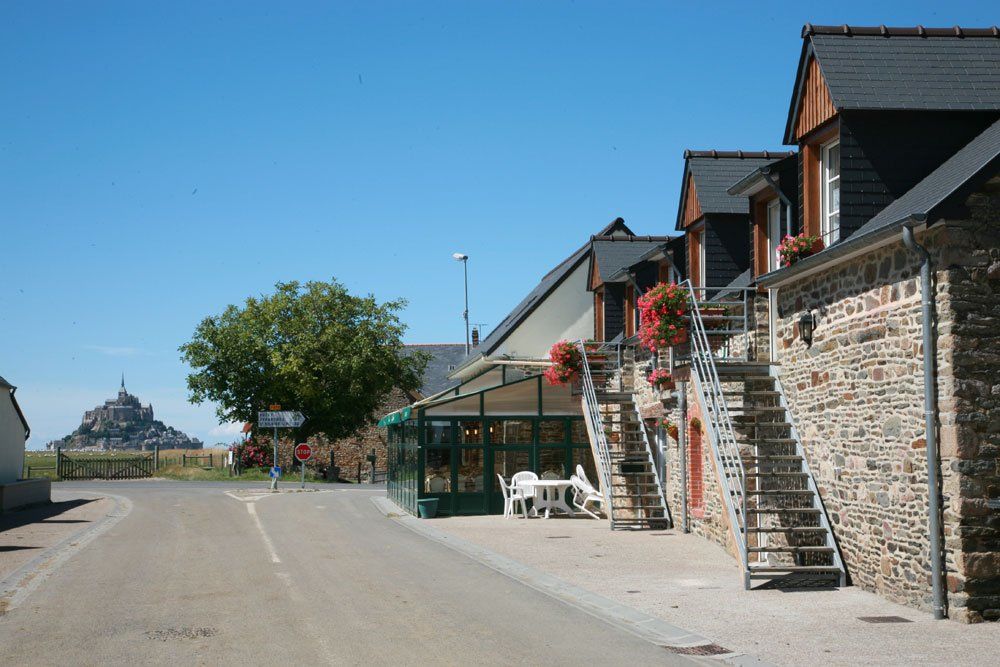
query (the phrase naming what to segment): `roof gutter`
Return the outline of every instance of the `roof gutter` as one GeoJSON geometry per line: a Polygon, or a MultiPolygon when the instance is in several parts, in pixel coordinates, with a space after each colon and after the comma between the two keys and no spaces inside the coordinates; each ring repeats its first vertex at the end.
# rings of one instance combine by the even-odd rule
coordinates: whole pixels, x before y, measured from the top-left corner
{"type": "Polygon", "coordinates": [[[928,521],[933,603],[933,617],[939,620],[945,617],[946,602],[943,584],[942,545],[942,523],[940,505],[939,472],[940,467],[936,425],[937,419],[936,388],[937,383],[936,366],[936,347],[932,266],[932,259],[927,249],[916,242],[913,228],[926,224],[927,216],[912,216],[904,224],[902,231],[902,240],[907,249],[916,254],[921,260],[921,284],[924,392],[926,456],[928,469],[928,521]]]}

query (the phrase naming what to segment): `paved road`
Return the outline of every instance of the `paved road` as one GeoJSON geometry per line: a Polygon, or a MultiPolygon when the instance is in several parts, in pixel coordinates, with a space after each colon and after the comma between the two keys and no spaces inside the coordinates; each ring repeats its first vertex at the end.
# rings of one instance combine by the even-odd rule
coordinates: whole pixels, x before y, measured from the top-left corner
{"type": "Polygon", "coordinates": [[[382,490],[336,487],[331,491],[235,499],[225,493],[247,485],[146,481],[130,483],[58,484],[58,494],[99,491],[125,496],[133,502],[131,513],[76,554],[17,607],[0,618],[0,665],[199,664],[388,664],[605,665],[682,664],[683,659],[505,577],[382,516],[368,499],[382,490]]]}

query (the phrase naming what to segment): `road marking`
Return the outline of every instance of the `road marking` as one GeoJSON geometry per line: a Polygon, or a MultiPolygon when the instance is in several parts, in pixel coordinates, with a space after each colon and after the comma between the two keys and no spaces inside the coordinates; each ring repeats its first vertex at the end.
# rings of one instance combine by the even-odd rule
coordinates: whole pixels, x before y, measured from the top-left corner
{"type": "Polygon", "coordinates": [[[256,511],[255,502],[248,502],[246,505],[248,512],[253,519],[270,553],[272,563],[281,563],[281,561],[275,550],[273,543],[267,534],[259,517],[256,511]]]}

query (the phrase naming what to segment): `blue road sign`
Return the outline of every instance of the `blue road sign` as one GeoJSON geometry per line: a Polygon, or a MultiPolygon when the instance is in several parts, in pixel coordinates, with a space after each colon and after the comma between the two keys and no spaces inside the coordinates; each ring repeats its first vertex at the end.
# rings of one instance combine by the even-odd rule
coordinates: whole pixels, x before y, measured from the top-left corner
{"type": "Polygon", "coordinates": [[[281,478],[281,466],[275,466],[270,469],[269,476],[272,478],[281,478]]]}

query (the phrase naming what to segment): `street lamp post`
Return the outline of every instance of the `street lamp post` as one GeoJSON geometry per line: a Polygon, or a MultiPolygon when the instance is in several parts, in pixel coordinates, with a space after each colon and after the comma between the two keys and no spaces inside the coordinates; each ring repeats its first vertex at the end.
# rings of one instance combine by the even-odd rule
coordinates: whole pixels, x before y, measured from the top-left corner
{"type": "Polygon", "coordinates": [[[468,304],[468,273],[467,269],[468,255],[456,252],[452,254],[454,259],[463,263],[464,279],[465,307],[463,317],[465,322],[466,338],[465,349],[467,356],[470,352],[469,311],[468,304]]]}

